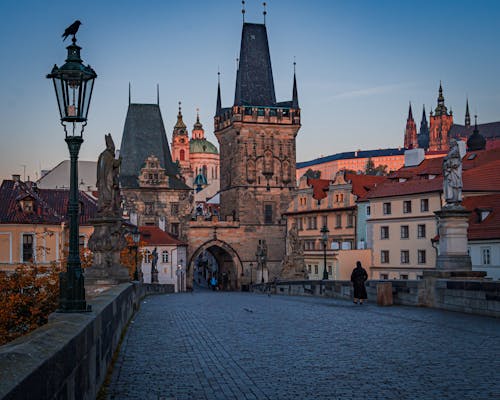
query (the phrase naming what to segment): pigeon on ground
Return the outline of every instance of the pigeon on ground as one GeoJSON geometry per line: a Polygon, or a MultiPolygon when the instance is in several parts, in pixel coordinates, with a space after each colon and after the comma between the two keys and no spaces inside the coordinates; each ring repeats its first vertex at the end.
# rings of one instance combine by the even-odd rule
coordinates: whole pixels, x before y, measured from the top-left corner
{"type": "Polygon", "coordinates": [[[82,23],[78,20],[75,21],[75,22],[65,29],[65,30],[62,36],[63,37],[63,41],[65,41],[68,36],[72,35],[74,36],[77,32],[79,28],[79,27],[82,23]]]}

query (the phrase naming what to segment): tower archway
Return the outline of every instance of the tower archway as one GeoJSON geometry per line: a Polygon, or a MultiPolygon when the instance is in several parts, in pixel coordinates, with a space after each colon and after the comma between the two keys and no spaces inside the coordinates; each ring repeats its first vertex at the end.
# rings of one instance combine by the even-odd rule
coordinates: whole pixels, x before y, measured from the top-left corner
{"type": "Polygon", "coordinates": [[[218,239],[214,239],[204,243],[193,252],[189,260],[188,267],[188,276],[190,280],[202,284],[202,280],[207,281],[214,275],[217,279],[220,289],[225,290],[241,290],[241,278],[243,271],[242,263],[236,251],[227,243],[218,239]]]}

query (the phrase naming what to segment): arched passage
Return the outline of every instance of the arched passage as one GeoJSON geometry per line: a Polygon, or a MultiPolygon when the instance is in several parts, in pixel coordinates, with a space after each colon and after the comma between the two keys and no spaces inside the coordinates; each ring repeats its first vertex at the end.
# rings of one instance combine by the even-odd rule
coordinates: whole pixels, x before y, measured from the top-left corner
{"type": "Polygon", "coordinates": [[[243,271],[241,260],[235,250],[228,244],[220,240],[215,239],[207,242],[202,245],[191,255],[188,265],[188,272],[189,282],[205,280],[214,275],[219,283],[221,289],[228,290],[240,290],[241,286],[241,275],[243,271]]]}

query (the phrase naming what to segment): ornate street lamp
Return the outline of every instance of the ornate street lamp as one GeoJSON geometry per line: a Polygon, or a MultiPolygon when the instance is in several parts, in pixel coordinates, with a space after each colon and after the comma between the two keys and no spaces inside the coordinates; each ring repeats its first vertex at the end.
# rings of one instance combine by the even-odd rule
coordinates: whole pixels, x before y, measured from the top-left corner
{"type": "Polygon", "coordinates": [[[69,252],[66,272],[60,273],[60,279],[59,312],[76,312],[89,311],[91,307],[86,305],[84,281],[79,253],[79,213],[78,190],[78,171],[77,162],[80,147],[83,141],[83,131],[87,121],[87,117],[95,79],[97,75],[91,67],[83,65],[80,55],[81,48],[76,43],[76,37],[73,33],[72,44],[67,47],[68,55],[65,64],[59,67],[55,64],[48,78],[53,80],[61,122],[65,132],[65,140],[68,146],[70,155],[70,187],[68,208],[69,226],[69,252]]]}
{"type": "Polygon", "coordinates": [[[135,281],[139,281],[140,279],[138,267],[138,248],[140,240],[140,232],[137,227],[138,226],[135,226],[132,232],[132,236],[133,242],[134,243],[133,247],[135,251],[135,266],[134,279],[135,281]]]}
{"type": "Polygon", "coordinates": [[[324,225],[320,231],[322,235],[323,248],[324,252],[324,263],[323,280],[328,280],[328,274],[326,260],[326,252],[328,241],[328,235],[329,231],[326,225],[324,225]]]}

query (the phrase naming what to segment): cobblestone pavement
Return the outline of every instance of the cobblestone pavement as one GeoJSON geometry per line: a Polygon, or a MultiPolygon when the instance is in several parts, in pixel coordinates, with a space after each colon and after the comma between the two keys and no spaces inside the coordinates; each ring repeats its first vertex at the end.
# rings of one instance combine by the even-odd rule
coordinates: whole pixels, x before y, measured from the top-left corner
{"type": "Polygon", "coordinates": [[[245,399],[476,399],[500,399],[500,320],[428,309],[395,306],[384,308],[371,304],[361,306],[342,300],[302,297],[271,296],[254,294],[200,291],[194,293],[154,296],[145,299],[129,328],[116,363],[108,390],[108,399],[245,399]]]}

